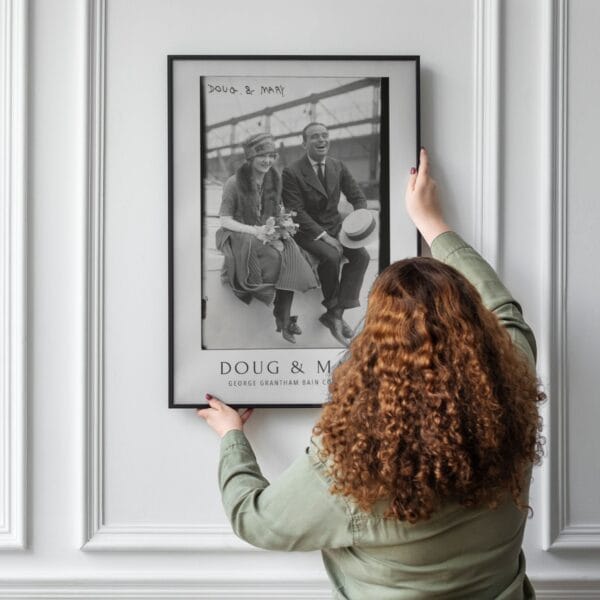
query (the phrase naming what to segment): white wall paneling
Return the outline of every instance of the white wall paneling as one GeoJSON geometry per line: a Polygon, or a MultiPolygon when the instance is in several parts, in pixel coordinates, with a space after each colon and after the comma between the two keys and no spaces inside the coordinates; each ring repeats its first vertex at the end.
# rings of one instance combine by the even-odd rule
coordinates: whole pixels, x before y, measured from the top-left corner
{"type": "MultiPolygon", "coordinates": [[[[329,586],[322,581],[312,581],[306,578],[300,584],[281,579],[272,580],[269,575],[258,578],[236,581],[235,583],[227,582],[228,574],[203,580],[180,578],[170,580],[132,579],[114,581],[106,579],[48,580],[0,582],[0,599],[12,600],[21,599],[41,599],[48,600],[88,598],[98,600],[154,599],[167,600],[192,599],[229,600],[331,600],[331,592],[329,586]]],[[[538,581],[533,580],[537,599],[559,600],[598,599],[598,588],[594,583],[579,580],[559,581],[538,581]]]]}
{"type": "Polygon", "coordinates": [[[26,237],[27,171],[26,167],[27,63],[27,2],[23,0],[6,0],[0,4],[0,156],[0,183],[1,187],[0,206],[0,549],[23,549],[26,545],[26,517],[27,511],[26,488],[26,321],[27,314],[26,293],[26,237]]]}
{"type": "Polygon", "coordinates": [[[202,580],[181,578],[168,580],[130,579],[125,581],[93,580],[35,581],[37,582],[16,581],[11,583],[0,583],[0,598],[13,599],[21,598],[34,599],[69,599],[92,598],[98,600],[137,599],[144,598],[166,600],[191,599],[224,600],[330,600],[331,594],[329,586],[321,580],[317,581],[306,580],[300,583],[279,579],[275,580],[267,573],[260,578],[244,579],[228,583],[228,574],[224,573],[220,576],[202,580]]]}
{"type": "MultiPolygon", "coordinates": [[[[572,523],[570,515],[571,494],[569,469],[574,465],[568,450],[575,440],[569,438],[569,419],[577,398],[570,390],[569,379],[568,346],[570,336],[567,317],[569,225],[568,221],[569,175],[569,63],[569,2],[565,0],[554,0],[548,3],[546,17],[547,60],[546,71],[547,100],[544,147],[545,156],[543,173],[547,202],[544,218],[545,244],[548,260],[544,281],[545,299],[545,345],[548,351],[545,356],[550,405],[548,411],[550,423],[548,430],[548,452],[545,469],[546,485],[546,525],[544,547],[550,550],[600,550],[600,523],[572,523]]],[[[600,490],[589,489],[592,495],[600,496],[600,490]]]]}
{"type": "Polygon", "coordinates": [[[229,527],[210,524],[196,526],[168,525],[107,525],[105,521],[104,500],[104,378],[104,292],[105,270],[104,266],[105,164],[105,131],[107,8],[107,0],[89,0],[89,78],[88,171],[89,175],[87,281],[87,381],[84,443],[85,460],[84,537],[82,548],[87,551],[132,550],[212,550],[256,550],[237,538],[229,527]]]}
{"type": "MultiPolygon", "coordinates": [[[[597,423],[596,389],[573,354],[598,355],[598,345],[580,332],[597,326],[577,313],[590,263],[581,240],[594,247],[591,226],[600,216],[592,157],[600,135],[593,104],[600,96],[596,74],[600,48],[594,30],[600,9],[594,0],[397,0],[373,0],[367,10],[361,0],[309,1],[303,11],[265,0],[259,9],[241,0],[220,3],[191,0],[3,0],[0,4],[0,176],[0,549],[10,550],[0,557],[0,598],[103,598],[326,599],[330,590],[318,555],[253,552],[232,534],[220,507],[215,475],[219,441],[188,412],[167,410],[166,236],[166,54],[325,54],[420,54],[422,70],[422,137],[431,151],[449,219],[505,276],[538,335],[540,374],[547,388],[547,456],[531,487],[535,515],[526,529],[525,549],[530,577],[540,599],[600,598],[600,515],[593,504],[600,496],[597,466],[587,423],[597,423]],[[333,26],[343,10],[345,32],[338,36],[333,26]],[[26,72],[29,59],[31,93],[26,94],[26,72]],[[27,99],[33,124],[26,133],[27,99]],[[26,426],[27,394],[30,398],[30,426],[26,426]],[[25,473],[31,478],[28,510],[25,473]],[[31,309],[26,310],[27,272],[31,309]],[[26,189],[31,197],[26,226],[26,189]],[[26,169],[26,134],[31,161],[26,169]],[[263,33],[267,13],[269,36],[263,33]]],[[[316,412],[257,411],[247,429],[267,478],[276,475],[303,449],[316,412]]],[[[598,282],[590,281],[588,296],[599,296],[598,282]]]]}
{"type": "MultiPolygon", "coordinates": [[[[89,134],[89,212],[87,269],[88,273],[87,368],[87,404],[85,425],[86,479],[85,515],[83,549],[89,551],[134,550],[152,551],[171,550],[189,551],[206,550],[255,550],[234,536],[229,527],[212,524],[108,524],[105,518],[105,437],[107,425],[105,415],[105,310],[105,200],[106,72],[108,29],[106,12],[111,10],[111,3],[106,0],[89,0],[90,89],[89,94],[90,115],[89,134]]],[[[482,247],[493,263],[497,262],[498,248],[499,149],[499,64],[500,6],[498,0],[475,0],[473,4],[474,58],[473,66],[474,96],[473,129],[476,167],[473,176],[475,218],[473,224],[476,244],[482,247]]]]}
{"type": "Polygon", "coordinates": [[[102,308],[103,286],[103,227],[104,205],[103,167],[104,161],[104,79],[105,57],[105,2],[89,1],[88,6],[88,36],[89,40],[88,71],[88,204],[86,276],[87,307],[86,316],[86,390],[84,417],[84,492],[84,546],[102,526],[102,482],[103,462],[102,439],[103,416],[102,412],[103,354],[103,319],[102,308]]]}
{"type": "Polygon", "coordinates": [[[580,599],[598,600],[600,596],[598,583],[594,581],[588,581],[575,579],[563,580],[555,580],[549,579],[535,580],[531,581],[536,591],[536,597],[540,599],[557,600],[575,600],[580,599]]]}
{"type": "Polygon", "coordinates": [[[565,449],[563,435],[564,431],[566,398],[563,342],[565,331],[564,304],[565,200],[565,130],[566,124],[565,101],[565,69],[566,49],[565,45],[566,27],[565,3],[547,2],[544,21],[545,62],[544,66],[545,104],[543,109],[542,142],[543,160],[541,172],[541,182],[542,196],[545,200],[542,215],[543,221],[542,230],[544,250],[548,258],[547,265],[543,272],[542,284],[546,299],[542,306],[544,327],[540,334],[540,371],[548,396],[553,399],[552,406],[545,409],[547,448],[547,454],[543,471],[545,478],[544,508],[545,512],[544,548],[549,550],[564,526],[565,514],[565,489],[558,487],[565,479],[564,453],[565,449]]]}
{"type": "Polygon", "coordinates": [[[473,206],[475,215],[474,224],[474,244],[494,267],[499,268],[500,212],[500,157],[502,153],[500,129],[501,103],[502,96],[501,83],[500,47],[501,31],[501,3],[497,0],[475,0],[475,49],[474,53],[475,85],[475,158],[473,206]]]}

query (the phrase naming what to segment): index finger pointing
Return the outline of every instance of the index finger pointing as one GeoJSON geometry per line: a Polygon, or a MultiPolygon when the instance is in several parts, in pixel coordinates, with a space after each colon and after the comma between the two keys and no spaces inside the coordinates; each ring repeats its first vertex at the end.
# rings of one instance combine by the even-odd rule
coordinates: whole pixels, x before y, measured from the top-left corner
{"type": "Polygon", "coordinates": [[[429,173],[429,162],[428,155],[425,149],[421,147],[420,156],[420,162],[418,172],[418,179],[422,176],[428,177],[429,173]]]}
{"type": "Polygon", "coordinates": [[[251,408],[247,408],[249,409],[246,409],[240,413],[240,417],[242,421],[243,424],[245,424],[253,413],[253,409],[251,408]]]}

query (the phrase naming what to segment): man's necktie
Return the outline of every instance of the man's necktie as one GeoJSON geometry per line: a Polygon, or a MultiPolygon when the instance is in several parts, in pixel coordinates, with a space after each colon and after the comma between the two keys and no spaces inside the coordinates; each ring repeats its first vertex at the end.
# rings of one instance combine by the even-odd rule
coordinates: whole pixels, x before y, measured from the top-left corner
{"type": "Polygon", "coordinates": [[[325,177],[324,170],[324,163],[318,163],[318,168],[317,173],[318,171],[318,177],[325,190],[327,190],[325,177]]]}

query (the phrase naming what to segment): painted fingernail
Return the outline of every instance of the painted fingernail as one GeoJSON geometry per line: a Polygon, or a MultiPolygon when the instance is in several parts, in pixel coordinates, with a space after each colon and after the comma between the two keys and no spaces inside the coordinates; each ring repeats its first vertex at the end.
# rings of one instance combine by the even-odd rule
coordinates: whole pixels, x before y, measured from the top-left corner
{"type": "Polygon", "coordinates": [[[205,397],[206,397],[207,400],[212,399],[212,395],[208,393],[207,393],[205,397]]]}
{"type": "Polygon", "coordinates": [[[416,169],[417,168],[412,167],[410,170],[410,174],[413,175],[417,172],[416,169]]]}

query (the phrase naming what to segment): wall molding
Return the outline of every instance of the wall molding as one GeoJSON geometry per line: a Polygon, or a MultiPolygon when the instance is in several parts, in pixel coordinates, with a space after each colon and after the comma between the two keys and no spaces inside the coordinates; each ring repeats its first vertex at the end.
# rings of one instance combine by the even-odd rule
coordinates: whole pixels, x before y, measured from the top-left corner
{"type": "MultiPolygon", "coordinates": [[[[104,288],[104,163],[106,20],[107,0],[88,0],[89,20],[88,208],[87,247],[86,398],[84,433],[84,469],[85,493],[82,549],[88,551],[181,551],[256,550],[237,538],[228,526],[201,525],[197,526],[164,525],[122,526],[106,525],[104,517],[104,467],[103,460],[104,426],[103,406],[104,402],[103,380],[104,324],[103,318],[104,288]]],[[[475,124],[475,152],[476,160],[474,204],[476,216],[474,239],[490,263],[497,267],[499,258],[500,220],[499,216],[501,139],[500,132],[500,2],[496,0],[475,0],[475,124]]]]}
{"type": "Polygon", "coordinates": [[[103,477],[103,287],[104,187],[104,152],[105,14],[106,6],[103,0],[91,0],[88,4],[88,112],[87,116],[88,156],[88,186],[86,268],[86,358],[84,429],[84,496],[84,545],[101,528],[103,519],[102,501],[103,497],[102,481],[103,477]]]}
{"type": "Polygon", "coordinates": [[[545,467],[546,523],[544,535],[544,550],[600,550],[600,523],[572,525],[569,521],[569,457],[568,434],[569,411],[568,374],[566,347],[568,332],[566,297],[567,289],[567,249],[568,119],[568,47],[569,25],[568,2],[564,0],[554,0],[545,6],[545,32],[547,56],[545,71],[547,101],[544,118],[544,134],[543,145],[546,149],[542,171],[542,190],[547,204],[544,211],[545,221],[543,225],[545,255],[550,257],[542,288],[547,301],[543,316],[545,326],[543,363],[550,400],[548,409],[549,427],[547,431],[549,449],[545,467]]]}
{"type": "MultiPolygon", "coordinates": [[[[304,577],[301,581],[279,577],[274,580],[270,574],[263,574],[258,578],[231,581],[230,573],[218,578],[214,577],[203,579],[121,579],[115,580],[79,579],[27,580],[0,581],[0,599],[72,599],[87,598],[99,600],[146,599],[176,600],[181,599],[238,600],[328,600],[332,597],[330,583],[321,577],[304,577]]],[[[589,581],[573,580],[533,581],[537,598],[552,600],[596,599],[600,597],[600,580],[589,581]]]]}
{"type": "Polygon", "coordinates": [[[600,547],[600,525],[596,524],[574,525],[564,524],[559,530],[558,534],[547,549],[552,550],[598,550],[600,547]]]}
{"type": "Polygon", "coordinates": [[[231,581],[231,573],[223,573],[222,577],[199,580],[168,579],[86,580],[17,581],[0,583],[0,598],[14,599],[21,598],[69,599],[89,598],[106,600],[121,599],[159,599],[163,600],[182,599],[237,600],[328,600],[332,597],[330,584],[322,578],[316,579],[305,578],[301,581],[280,578],[274,579],[266,573],[259,579],[247,579],[231,581]]]}
{"type": "Polygon", "coordinates": [[[19,550],[26,548],[26,519],[27,507],[26,484],[26,416],[27,394],[26,375],[27,337],[27,259],[26,244],[27,178],[27,39],[28,4],[25,0],[7,0],[0,5],[0,136],[0,183],[2,187],[0,199],[0,442],[0,476],[3,480],[0,487],[3,492],[0,502],[0,550],[19,550]]]}
{"type": "Polygon", "coordinates": [[[544,72],[546,103],[544,109],[542,132],[542,147],[545,151],[542,166],[542,197],[546,203],[541,212],[545,220],[541,230],[544,237],[543,252],[549,258],[542,285],[543,296],[548,300],[543,306],[542,357],[542,370],[546,374],[545,381],[548,396],[551,400],[546,417],[549,422],[546,427],[548,453],[545,459],[544,472],[545,476],[546,524],[544,535],[544,549],[550,549],[566,526],[567,519],[566,452],[566,369],[563,345],[566,340],[565,290],[566,266],[566,143],[566,39],[567,33],[566,4],[560,0],[546,3],[543,33],[546,45],[544,72]]]}
{"type": "Polygon", "coordinates": [[[579,579],[559,580],[546,580],[531,580],[536,592],[536,597],[540,599],[565,600],[574,600],[581,598],[596,600],[600,597],[600,580],[583,580],[579,579]]]}
{"type": "Polygon", "coordinates": [[[501,3],[497,0],[475,0],[474,92],[475,100],[474,146],[475,150],[474,201],[473,210],[475,215],[473,236],[474,244],[497,271],[500,267],[500,245],[501,227],[500,210],[501,186],[501,170],[502,140],[500,132],[501,98],[502,85],[501,76],[501,3]]]}
{"type": "Polygon", "coordinates": [[[229,525],[187,525],[183,526],[151,525],[100,526],[84,544],[82,549],[86,551],[110,552],[119,551],[177,551],[181,552],[190,551],[242,551],[265,552],[264,550],[251,546],[234,535],[229,525]]]}
{"type": "Polygon", "coordinates": [[[86,551],[181,551],[256,550],[235,536],[228,525],[217,526],[210,524],[196,526],[166,525],[106,525],[104,515],[104,333],[104,194],[106,42],[106,22],[107,0],[88,0],[88,123],[87,127],[88,145],[88,201],[86,267],[87,271],[86,292],[86,357],[84,427],[84,500],[82,549],[86,551]]]}

